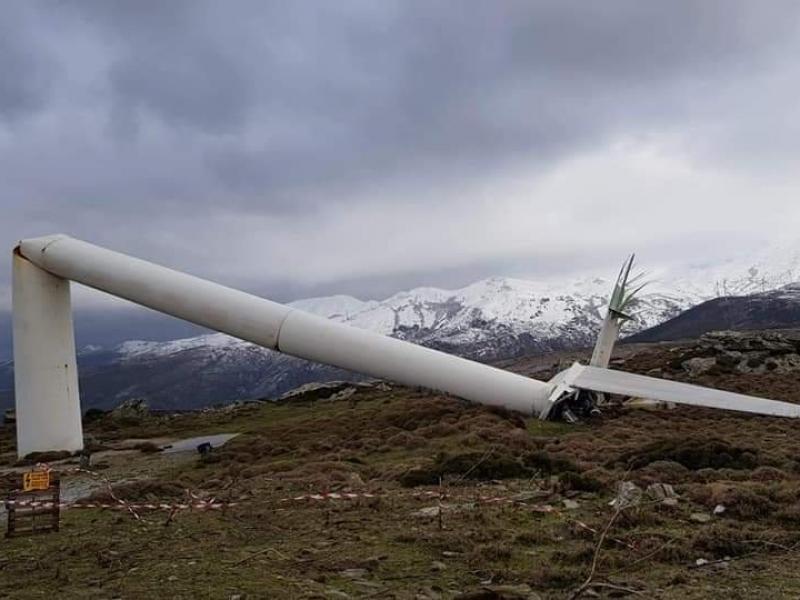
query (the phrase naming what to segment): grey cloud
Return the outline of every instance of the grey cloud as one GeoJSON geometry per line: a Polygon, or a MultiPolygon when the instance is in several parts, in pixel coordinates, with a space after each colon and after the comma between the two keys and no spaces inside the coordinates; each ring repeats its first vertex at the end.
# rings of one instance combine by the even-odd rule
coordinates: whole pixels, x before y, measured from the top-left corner
{"type": "Polygon", "coordinates": [[[43,108],[47,102],[50,92],[49,79],[52,75],[52,65],[47,55],[39,49],[34,39],[30,37],[33,18],[31,8],[23,3],[7,3],[3,6],[0,21],[0,126],[15,119],[27,116],[43,108]]]}
{"type": "MultiPolygon", "coordinates": [[[[544,179],[565,161],[595,150],[617,137],[646,137],[655,131],[679,132],[690,140],[688,151],[719,168],[745,170],[761,163],[791,161],[798,149],[795,99],[800,87],[792,63],[799,49],[797,2],[729,0],[645,2],[638,0],[534,2],[386,2],[108,1],[43,2],[5,3],[0,7],[0,198],[5,212],[0,228],[0,242],[6,248],[14,238],[62,230],[153,258],[227,276],[213,257],[243,237],[240,222],[264,220],[263,238],[293,241],[297,269],[314,260],[303,250],[328,220],[346,221],[363,208],[367,196],[374,205],[408,205],[408,213],[398,212],[397,228],[424,212],[426,203],[450,207],[441,237],[457,239],[465,220],[481,203],[460,190],[476,183],[502,180],[511,167],[544,179]],[[296,225],[294,239],[284,233],[296,225]]],[[[493,239],[484,241],[486,259],[465,259],[443,243],[441,260],[385,264],[380,275],[338,274],[340,287],[367,295],[419,282],[461,282],[467,276],[513,271],[527,260],[493,239]]],[[[283,295],[334,290],[335,281],[274,280],[283,295]]],[[[260,276],[266,244],[252,243],[249,285],[260,276]]],[[[560,201],[531,193],[531,211],[549,210],[560,201]]],[[[574,242],[579,253],[591,221],[585,218],[574,242]]],[[[619,198],[621,216],[641,198],[619,198]]],[[[576,202],[558,208],[567,216],[584,208],[576,202]]],[[[577,264],[561,249],[552,251],[564,265],[577,264]]],[[[542,225],[530,238],[551,239],[542,225]]],[[[9,280],[3,269],[0,287],[9,280]]]]}
{"type": "Polygon", "coordinates": [[[164,54],[172,52],[171,48],[149,49],[134,53],[114,65],[111,70],[110,79],[114,90],[113,111],[113,129],[133,136],[138,128],[138,111],[148,110],[165,121],[178,126],[192,126],[208,133],[224,133],[240,130],[245,124],[249,92],[245,76],[237,71],[237,65],[212,48],[195,48],[182,48],[175,58],[165,61],[164,54]]]}

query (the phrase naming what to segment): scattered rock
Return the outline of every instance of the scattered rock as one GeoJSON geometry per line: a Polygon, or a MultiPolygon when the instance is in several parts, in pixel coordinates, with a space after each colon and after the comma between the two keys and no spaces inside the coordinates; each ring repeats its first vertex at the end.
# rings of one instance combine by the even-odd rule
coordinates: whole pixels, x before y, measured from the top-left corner
{"type": "Polygon", "coordinates": [[[366,577],[368,573],[367,569],[357,568],[351,568],[339,572],[340,576],[351,579],[360,579],[366,577]]]}
{"type": "Polygon", "coordinates": [[[263,405],[263,401],[257,400],[238,400],[224,406],[216,410],[221,413],[233,413],[244,412],[257,409],[263,405]]]}
{"type": "Polygon", "coordinates": [[[672,485],[661,483],[652,483],[646,489],[647,496],[654,500],[662,501],[666,499],[674,499],[678,497],[678,495],[675,491],[672,485]]]}
{"type": "Polygon", "coordinates": [[[725,506],[721,504],[717,504],[713,510],[713,514],[715,515],[719,515],[723,514],[726,510],[725,506]]]}
{"type": "Polygon", "coordinates": [[[474,502],[468,502],[464,503],[445,503],[435,506],[426,507],[412,512],[410,516],[420,518],[428,518],[437,517],[440,512],[445,513],[456,511],[466,511],[475,510],[478,505],[474,502]]]}
{"type": "Polygon", "coordinates": [[[347,399],[353,396],[358,390],[354,387],[348,387],[344,389],[331,395],[328,400],[332,401],[341,400],[347,399]]]}
{"type": "Polygon", "coordinates": [[[696,357],[687,360],[682,363],[682,367],[688,372],[690,376],[695,377],[702,375],[712,369],[717,363],[717,359],[714,357],[708,357],[704,358],[696,357]]]}
{"type": "Polygon", "coordinates": [[[351,472],[348,477],[348,485],[355,487],[364,487],[365,483],[359,474],[355,472],[351,472]]]}
{"type": "Polygon", "coordinates": [[[431,565],[431,568],[436,571],[443,571],[447,569],[447,565],[444,563],[440,561],[433,561],[431,565]]]}
{"type": "Polygon", "coordinates": [[[722,560],[718,561],[710,561],[706,559],[702,558],[698,558],[694,563],[696,567],[701,567],[709,565],[713,568],[718,569],[727,569],[730,565],[730,556],[725,556],[722,560]]]}
{"type": "Polygon", "coordinates": [[[634,482],[628,481],[623,481],[618,484],[617,489],[617,495],[614,500],[613,499],[609,505],[622,509],[637,505],[640,503],[643,492],[634,482]]]}
{"type": "Polygon", "coordinates": [[[313,382],[302,385],[287,392],[278,398],[277,402],[285,402],[327,400],[332,400],[348,398],[354,394],[360,389],[369,389],[380,384],[375,384],[364,382],[331,381],[329,382],[313,382]]]}
{"type": "Polygon", "coordinates": [[[521,503],[527,503],[527,502],[549,496],[551,493],[547,491],[541,490],[535,491],[529,491],[521,492],[510,497],[510,500],[521,503]]]}
{"type": "Polygon", "coordinates": [[[569,499],[564,499],[562,502],[566,510],[575,510],[579,508],[579,504],[577,501],[569,499]]]}
{"type": "Polygon", "coordinates": [[[710,514],[704,513],[692,513],[689,517],[691,521],[698,523],[706,523],[710,522],[712,518],[710,514]]]}
{"type": "Polygon", "coordinates": [[[677,507],[679,504],[678,498],[666,498],[662,500],[662,505],[670,507],[677,507]]]}
{"type": "Polygon", "coordinates": [[[140,421],[150,414],[149,404],[143,399],[139,398],[129,399],[124,401],[111,411],[111,416],[114,420],[135,421],[140,421]]]}
{"type": "Polygon", "coordinates": [[[412,512],[411,515],[412,517],[421,518],[430,518],[438,516],[440,513],[441,508],[438,506],[432,506],[430,507],[426,507],[412,512]]]}

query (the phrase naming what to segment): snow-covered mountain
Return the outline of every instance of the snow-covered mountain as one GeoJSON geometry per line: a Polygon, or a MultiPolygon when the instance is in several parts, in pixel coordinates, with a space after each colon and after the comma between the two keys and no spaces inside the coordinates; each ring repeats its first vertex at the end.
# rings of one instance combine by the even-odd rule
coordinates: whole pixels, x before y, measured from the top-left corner
{"type": "MultiPolygon", "coordinates": [[[[613,282],[607,279],[585,278],[570,282],[536,282],[507,278],[490,278],[456,290],[421,288],[397,294],[385,300],[363,302],[355,298],[339,296],[298,301],[291,306],[353,326],[484,360],[505,358],[533,351],[539,351],[591,343],[601,321],[613,282]]],[[[697,298],[673,294],[653,289],[642,296],[634,329],[638,330],[663,321],[696,302],[697,298]]]]}
{"type": "MultiPolygon", "coordinates": [[[[531,353],[591,345],[599,328],[613,284],[613,278],[588,276],[565,280],[535,281],[507,278],[490,278],[453,291],[427,287],[399,293],[384,300],[364,300],[342,295],[295,301],[290,306],[357,327],[485,361],[515,357],[531,353]]],[[[274,353],[222,334],[211,334],[167,342],[129,341],[109,350],[88,348],[80,355],[83,397],[87,405],[109,407],[126,398],[145,395],[155,406],[193,407],[247,397],[273,397],[307,381],[337,379],[355,375],[274,353]]],[[[626,325],[629,334],[657,325],[706,300],[720,296],[743,295],[778,288],[800,278],[800,239],[794,243],[776,244],[757,254],[746,255],[719,264],[686,266],[679,271],[660,270],[648,275],[651,282],[639,297],[634,320],[626,325]]]]}
{"type": "MultiPolygon", "coordinates": [[[[399,293],[383,301],[364,301],[348,296],[334,296],[301,300],[289,304],[293,307],[342,323],[433,347],[449,349],[482,360],[505,358],[530,351],[551,349],[591,343],[601,321],[613,282],[606,279],[584,279],[568,284],[540,283],[508,278],[490,278],[457,290],[421,288],[399,293]]],[[[121,360],[130,361],[159,358],[200,349],[216,359],[222,360],[232,352],[238,352],[251,345],[222,334],[209,334],[192,338],[163,342],[132,341],[123,343],[115,349],[121,360]]],[[[631,330],[639,330],[659,323],[704,298],[686,294],[673,294],[653,289],[642,295],[637,308],[636,321],[629,326],[631,330]]]]}

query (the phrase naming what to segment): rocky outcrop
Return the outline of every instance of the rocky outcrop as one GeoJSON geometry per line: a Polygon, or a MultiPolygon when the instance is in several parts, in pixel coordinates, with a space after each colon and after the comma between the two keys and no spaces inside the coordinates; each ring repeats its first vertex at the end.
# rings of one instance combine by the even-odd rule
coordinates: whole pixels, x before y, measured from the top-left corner
{"type": "Polygon", "coordinates": [[[800,370],[800,340],[791,339],[779,333],[722,331],[709,333],[703,336],[693,345],[681,350],[670,365],[674,370],[679,367],[691,377],[696,377],[708,373],[738,372],[759,374],[768,372],[786,373],[800,370]]]}
{"type": "Polygon", "coordinates": [[[148,404],[144,399],[138,398],[135,398],[124,401],[111,411],[111,417],[115,420],[130,422],[138,422],[147,417],[150,413],[150,408],[148,404]]]}
{"type": "Polygon", "coordinates": [[[348,398],[353,395],[360,389],[376,389],[383,391],[390,389],[389,385],[383,382],[377,381],[362,382],[340,381],[332,381],[320,383],[310,383],[299,386],[283,394],[277,401],[282,402],[310,401],[319,400],[340,400],[348,398]]]}

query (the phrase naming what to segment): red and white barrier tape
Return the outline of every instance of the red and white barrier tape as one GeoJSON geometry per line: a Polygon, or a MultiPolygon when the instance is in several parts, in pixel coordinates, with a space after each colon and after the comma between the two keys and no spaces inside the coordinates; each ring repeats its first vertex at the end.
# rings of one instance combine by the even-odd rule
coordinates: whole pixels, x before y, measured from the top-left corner
{"type": "Polygon", "coordinates": [[[140,503],[120,502],[116,503],[94,502],[76,502],[68,503],[64,502],[56,503],[49,501],[27,501],[5,500],[6,508],[53,508],[57,505],[61,509],[84,508],[88,509],[145,510],[218,510],[239,504],[235,502],[201,501],[192,503],[140,503]]]}
{"type": "Polygon", "coordinates": [[[303,501],[314,501],[335,500],[344,499],[373,498],[380,497],[382,494],[364,493],[353,493],[349,492],[345,493],[331,492],[333,493],[310,494],[281,499],[280,502],[303,501]]]}
{"type": "MultiPolygon", "coordinates": [[[[136,519],[140,519],[137,510],[165,510],[175,512],[183,510],[218,510],[238,504],[234,502],[224,502],[218,501],[214,498],[207,500],[202,499],[190,490],[185,490],[186,494],[191,498],[193,502],[177,503],[132,503],[117,497],[113,490],[111,481],[97,472],[78,467],[60,470],[58,475],[83,473],[101,481],[105,484],[108,494],[115,503],[76,501],[71,503],[33,500],[19,500],[7,499],[5,503],[6,509],[23,508],[55,508],[56,503],[60,509],[73,509],[71,508],[126,510],[136,519]]],[[[47,465],[41,462],[38,467],[49,471],[53,470],[47,465]]]]}
{"type": "MultiPolygon", "coordinates": [[[[335,500],[354,500],[362,498],[370,498],[395,497],[401,494],[375,493],[331,492],[333,493],[318,493],[302,495],[280,499],[280,503],[309,501],[316,502],[335,500]]],[[[536,512],[550,513],[558,511],[554,507],[544,504],[531,504],[526,501],[515,497],[493,496],[480,496],[476,498],[463,498],[463,500],[486,504],[504,504],[525,506],[536,512]]],[[[444,500],[452,497],[448,494],[432,491],[414,492],[410,496],[416,499],[444,500]]]]}

